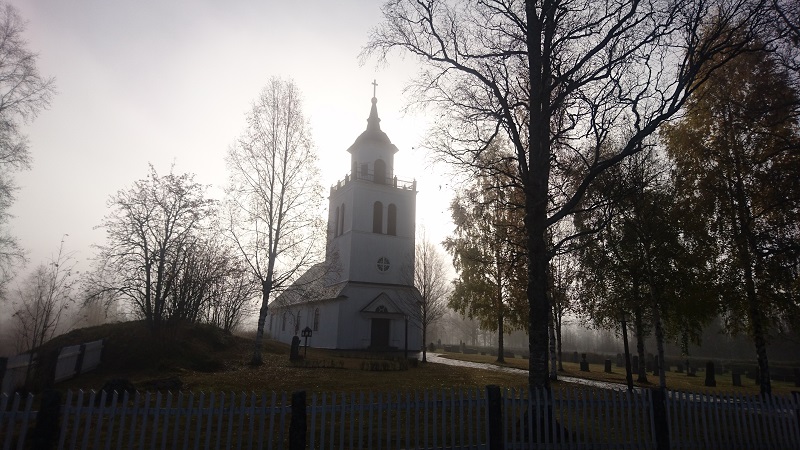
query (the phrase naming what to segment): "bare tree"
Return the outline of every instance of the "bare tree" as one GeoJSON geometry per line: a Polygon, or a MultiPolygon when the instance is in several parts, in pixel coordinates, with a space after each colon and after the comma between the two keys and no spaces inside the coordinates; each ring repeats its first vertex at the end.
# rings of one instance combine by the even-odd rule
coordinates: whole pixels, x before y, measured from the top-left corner
{"type": "Polygon", "coordinates": [[[253,277],[250,269],[236,250],[215,239],[210,248],[215,250],[211,258],[207,258],[209,266],[213,267],[213,275],[209,280],[210,285],[207,294],[207,305],[204,311],[206,321],[215,325],[230,333],[238,327],[244,317],[254,312],[252,300],[259,294],[260,290],[253,282],[253,277]]]}
{"type": "Polygon", "coordinates": [[[112,210],[105,218],[102,225],[107,235],[107,244],[100,247],[99,265],[91,281],[92,297],[105,296],[111,299],[128,300],[137,314],[145,320],[150,328],[159,329],[169,317],[169,301],[175,292],[187,253],[198,238],[198,233],[210,213],[214,202],[204,197],[205,187],[193,181],[193,175],[187,174],[177,175],[171,172],[160,177],[151,165],[147,178],[135,182],[132,187],[118,192],[111,197],[108,203],[112,210]]]}
{"type": "Polygon", "coordinates": [[[37,55],[29,51],[24,37],[25,23],[17,11],[12,5],[0,3],[0,288],[10,279],[14,267],[24,260],[24,254],[14,238],[4,226],[9,217],[8,209],[14,200],[15,187],[11,174],[16,171],[29,168],[31,160],[26,136],[22,132],[23,125],[33,120],[40,111],[47,108],[55,91],[54,79],[42,77],[36,65],[37,55]]]}
{"type": "Polygon", "coordinates": [[[392,0],[383,7],[385,22],[374,30],[363,54],[384,59],[393,49],[420,58],[424,68],[409,86],[420,104],[438,110],[430,145],[445,161],[470,166],[481,164],[481,154],[501,135],[513,145],[516,177],[524,190],[527,269],[527,289],[530,357],[529,386],[548,387],[548,326],[550,303],[547,293],[547,267],[553,254],[568,241],[568,237],[549,246],[546,230],[574,212],[590,185],[602,172],[642,149],[641,143],[665,121],[680,110],[688,96],[762,27],[768,25],[762,15],[764,3],[756,0],[673,0],[598,2],[587,0],[548,0],[460,2],[444,0],[392,0]],[[613,152],[602,151],[613,140],[613,152]]]}
{"type": "Polygon", "coordinates": [[[293,82],[272,78],[254,103],[247,117],[247,128],[228,152],[227,159],[230,181],[227,192],[228,232],[261,287],[261,301],[252,364],[262,364],[261,350],[269,302],[272,296],[288,286],[305,271],[324,258],[325,230],[321,215],[322,188],[318,180],[317,156],[311,141],[308,122],[303,116],[299,91],[293,82]]]}
{"type": "Polygon", "coordinates": [[[412,322],[418,324],[422,330],[422,361],[427,362],[427,349],[426,345],[428,332],[431,326],[441,319],[447,311],[447,300],[452,289],[448,276],[446,262],[442,254],[431,241],[426,238],[423,231],[422,237],[415,245],[415,259],[413,279],[413,284],[419,292],[419,297],[413,296],[414,300],[419,302],[419,305],[412,305],[407,309],[414,316],[412,322]]]}
{"type": "Polygon", "coordinates": [[[14,309],[12,325],[15,329],[16,339],[16,350],[21,353],[37,348],[52,338],[58,330],[64,314],[75,301],[73,290],[76,280],[74,269],[75,262],[71,254],[65,251],[63,238],[57,252],[49,264],[41,264],[23,280],[23,285],[18,288],[12,304],[14,309]]]}

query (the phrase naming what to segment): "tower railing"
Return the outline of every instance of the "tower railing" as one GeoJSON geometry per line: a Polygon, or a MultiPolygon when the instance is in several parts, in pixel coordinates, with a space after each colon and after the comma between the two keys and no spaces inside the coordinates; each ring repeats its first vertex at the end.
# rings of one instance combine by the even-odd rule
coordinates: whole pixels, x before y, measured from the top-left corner
{"type": "Polygon", "coordinates": [[[347,174],[344,179],[339,181],[331,187],[331,193],[332,193],[353,181],[366,181],[388,186],[393,187],[398,189],[416,191],[416,180],[404,180],[400,179],[396,176],[386,177],[377,177],[376,179],[374,172],[355,171],[347,174]]]}

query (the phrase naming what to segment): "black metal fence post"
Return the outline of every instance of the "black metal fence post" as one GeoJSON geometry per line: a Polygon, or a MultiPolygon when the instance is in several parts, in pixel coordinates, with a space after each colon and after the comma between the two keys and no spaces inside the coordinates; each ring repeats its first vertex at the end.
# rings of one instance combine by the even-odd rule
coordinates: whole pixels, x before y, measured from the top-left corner
{"type": "Polygon", "coordinates": [[[486,385],[488,412],[489,438],[488,446],[489,450],[503,450],[504,446],[502,424],[502,401],[500,387],[496,385],[486,385]]]}
{"type": "Polygon", "coordinates": [[[41,406],[36,418],[36,423],[34,431],[33,446],[33,450],[48,450],[56,447],[59,435],[59,419],[61,404],[61,396],[59,392],[54,390],[45,390],[43,393],[41,406]]]}
{"type": "Polygon", "coordinates": [[[306,445],[307,417],[306,419],[306,391],[299,391],[292,393],[291,408],[291,414],[289,436],[289,446],[290,450],[301,450],[305,449],[306,445]]]}
{"type": "Polygon", "coordinates": [[[7,368],[8,358],[6,357],[0,357],[0,394],[2,394],[2,388],[6,370],[7,368]]]}
{"type": "Polygon", "coordinates": [[[669,450],[670,446],[670,442],[666,402],[666,390],[658,388],[651,389],[652,409],[655,430],[656,448],[659,450],[669,450]]]}

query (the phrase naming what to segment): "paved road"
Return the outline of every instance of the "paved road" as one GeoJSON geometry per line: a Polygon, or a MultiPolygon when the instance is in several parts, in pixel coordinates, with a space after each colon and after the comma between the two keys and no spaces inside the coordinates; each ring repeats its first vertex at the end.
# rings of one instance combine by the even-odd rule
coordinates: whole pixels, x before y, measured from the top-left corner
{"type": "MultiPolygon", "coordinates": [[[[431,363],[441,364],[453,366],[492,370],[509,373],[527,375],[528,371],[526,370],[486,363],[471,362],[447,358],[435,353],[427,352],[427,361],[431,363]]],[[[591,380],[565,376],[559,374],[558,379],[568,383],[578,384],[605,389],[620,390],[626,390],[627,386],[623,384],[591,380]]],[[[635,387],[635,390],[640,389],[635,387]]]]}

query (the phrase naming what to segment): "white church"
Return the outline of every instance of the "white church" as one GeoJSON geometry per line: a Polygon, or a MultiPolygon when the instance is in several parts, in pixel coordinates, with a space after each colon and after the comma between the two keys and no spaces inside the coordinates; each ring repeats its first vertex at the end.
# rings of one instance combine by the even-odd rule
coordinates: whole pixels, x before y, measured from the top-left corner
{"type": "Polygon", "coordinates": [[[416,182],[399,180],[394,171],[394,156],[398,149],[381,129],[377,109],[374,93],[366,129],[347,150],[351,155],[351,169],[349,174],[330,189],[326,262],[313,267],[271,303],[268,330],[273,339],[290,344],[294,335],[301,336],[304,329],[312,332],[307,344],[311,347],[338,349],[365,350],[378,352],[407,350],[415,352],[422,348],[422,335],[420,321],[420,294],[413,284],[415,234],[416,182]]]}

